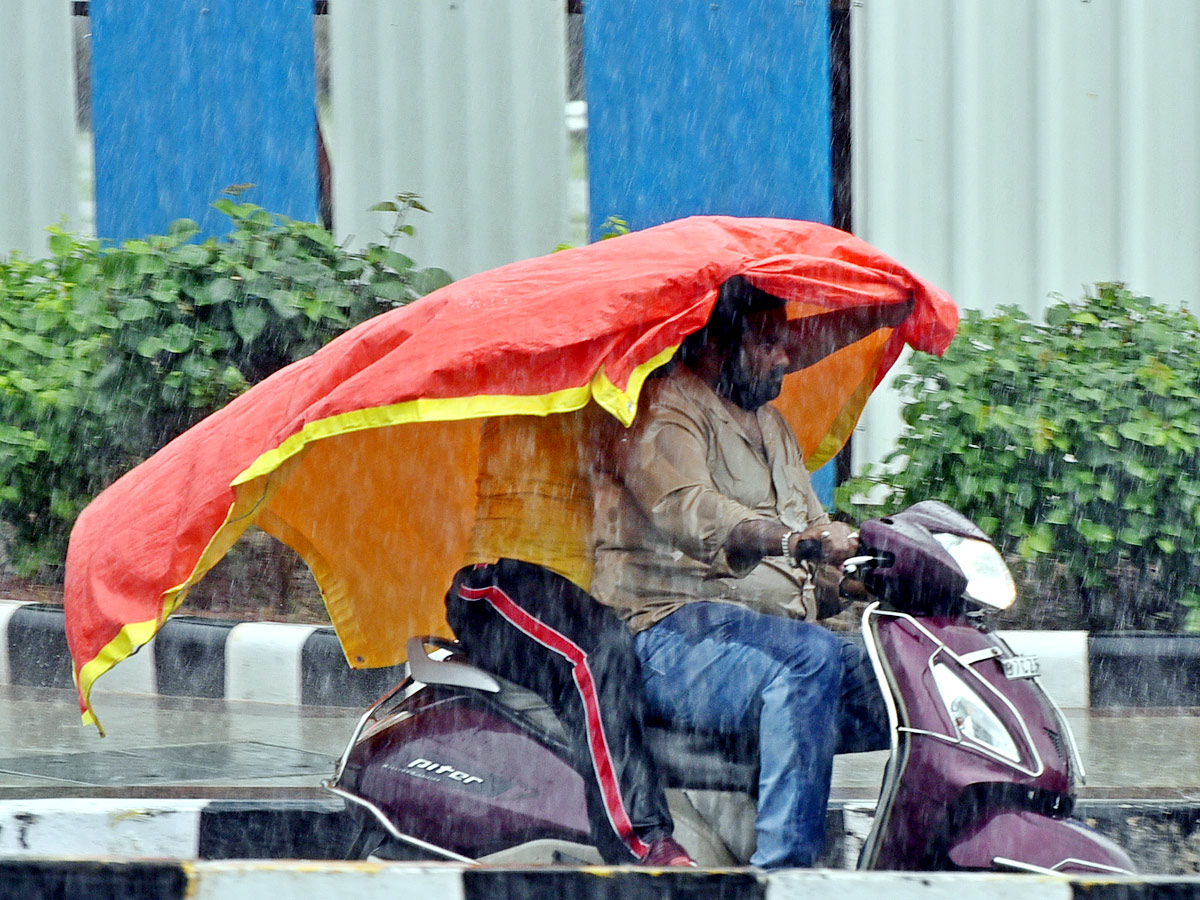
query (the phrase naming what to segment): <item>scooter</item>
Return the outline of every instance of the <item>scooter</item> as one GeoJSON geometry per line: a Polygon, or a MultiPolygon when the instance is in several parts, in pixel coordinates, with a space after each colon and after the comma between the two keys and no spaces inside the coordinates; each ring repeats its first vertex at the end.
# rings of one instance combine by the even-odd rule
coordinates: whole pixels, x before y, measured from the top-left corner
{"type": "MultiPolygon", "coordinates": [[[[1004,870],[1043,873],[1129,874],[1135,868],[1123,849],[1070,816],[1084,770],[1067,722],[1038,682],[1038,659],[1016,654],[988,625],[988,613],[1012,605],[1016,588],[1000,553],[975,524],[939,501],[924,501],[892,516],[868,520],[860,525],[860,553],[842,566],[846,577],[861,581],[872,598],[862,616],[862,634],[889,711],[891,746],[873,822],[858,861],[859,869],[918,870],[1004,870]]],[[[582,778],[567,762],[565,732],[541,697],[472,665],[455,643],[427,636],[408,641],[408,676],[364,713],[326,789],[345,799],[361,825],[351,856],[391,859],[439,859],[473,863],[603,863],[590,841],[582,778]]],[[[756,737],[679,732],[662,723],[648,723],[647,738],[664,777],[677,838],[701,866],[746,865],[753,851],[757,758],[756,737]]]]}

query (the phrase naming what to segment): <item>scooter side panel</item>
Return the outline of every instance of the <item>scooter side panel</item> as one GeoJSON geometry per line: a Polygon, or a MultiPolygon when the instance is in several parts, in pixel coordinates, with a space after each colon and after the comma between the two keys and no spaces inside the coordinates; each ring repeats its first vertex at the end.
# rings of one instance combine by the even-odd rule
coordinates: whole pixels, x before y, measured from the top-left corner
{"type": "Polygon", "coordinates": [[[981,822],[954,844],[949,853],[950,860],[958,867],[972,869],[1007,868],[1019,864],[1066,873],[1098,873],[1135,872],[1134,865],[1126,853],[1116,844],[1075,820],[1051,818],[1027,811],[1012,811],[996,814],[981,822]]]}
{"type": "Polygon", "coordinates": [[[400,832],[419,835],[426,841],[475,858],[532,840],[554,838],[586,844],[591,842],[582,778],[566,761],[467,694],[421,708],[417,715],[394,723],[361,739],[349,757],[339,786],[377,806],[400,832]]]}

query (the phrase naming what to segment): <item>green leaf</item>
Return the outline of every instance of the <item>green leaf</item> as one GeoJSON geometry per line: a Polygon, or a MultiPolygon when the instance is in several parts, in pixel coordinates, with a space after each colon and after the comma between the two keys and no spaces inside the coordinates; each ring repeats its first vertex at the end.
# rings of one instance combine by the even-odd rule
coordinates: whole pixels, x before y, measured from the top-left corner
{"type": "Polygon", "coordinates": [[[161,342],[164,349],[175,354],[183,353],[191,349],[195,339],[195,333],[192,328],[182,323],[175,323],[167,328],[163,333],[161,342]]]}
{"type": "Polygon", "coordinates": [[[1057,506],[1046,515],[1044,521],[1050,525],[1066,525],[1071,522],[1072,510],[1070,506],[1057,506]]]}
{"type": "Polygon", "coordinates": [[[411,276],[412,288],[421,294],[428,294],[452,283],[454,279],[446,270],[434,267],[415,270],[411,276]]]}
{"type": "Polygon", "coordinates": [[[415,262],[409,257],[401,253],[385,248],[381,248],[379,255],[379,261],[390,268],[399,272],[411,269],[415,262]]]}
{"type": "Polygon", "coordinates": [[[1051,552],[1054,547],[1053,530],[1046,524],[1039,524],[1030,535],[1026,538],[1029,548],[1037,553],[1045,554],[1051,552]]]}
{"type": "Polygon", "coordinates": [[[382,299],[397,303],[412,299],[412,291],[407,282],[397,278],[375,280],[371,283],[371,290],[376,296],[382,299]]]}
{"type": "Polygon", "coordinates": [[[197,301],[199,305],[208,305],[224,303],[232,299],[236,294],[236,284],[231,278],[220,277],[209,281],[201,292],[202,298],[197,301]]]}
{"type": "Polygon", "coordinates": [[[1076,527],[1077,531],[1091,544],[1109,544],[1114,540],[1114,535],[1111,529],[1102,524],[1095,523],[1085,518],[1077,520],[1076,527]]]}
{"type": "Polygon", "coordinates": [[[51,253],[58,257],[65,257],[69,255],[74,248],[74,240],[70,235],[59,233],[52,233],[48,242],[51,253]]]}
{"type": "Polygon", "coordinates": [[[225,367],[220,376],[220,381],[225,388],[231,391],[237,392],[245,389],[247,385],[245,378],[239,370],[231,365],[225,367]]]}
{"type": "Polygon", "coordinates": [[[1125,459],[1125,466],[1128,474],[1141,481],[1157,481],[1157,472],[1145,464],[1135,456],[1130,456],[1125,459]]]}
{"type": "Polygon", "coordinates": [[[149,335],[142,339],[138,344],[136,350],[137,354],[143,357],[150,358],[158,355],[164,349],[161,341],[159,337],[155,335],[149,335]]]}
{"type": "Polygon", "coordinates": [[[271,291],[267,299],[275,313],[282,319],[291,319],[301,315],[301,310],[296,304],[296,296],[291,292],[282,289],[271,291]]]}
{"type": "Polygon", "coordinates": [[[1134,422],[1123,422],[1116,427],[1119,434],[1127,439],[1137,441],[1141,440],[1145,433],[1145,428],[1142,424],[1134,422]]]}
{"type": "Polygon", "coordinates": [[[317,245],[320,250],[325,252],[334,251],[338,248],[337,242],[331,233],[322,228],[315,228],[305,233],[305,237],[317,245]]]}
{"type": "Polygon", "coordinates": [[[216,365],[211,358],[197,352],[193,352],[184,357],[180,365],[181,371],[190,378],[201,380],[207,380],[211,378],[216,365]]]}
{"type": "Polygon", "coordinates": [[[1124,526],[1118,533],[1117,538],[1120,542],[1132,546],[1142,546],[1148,536],[1145,529],[1128,526],[1124,526]]]}
{"type": "Polygon", "coordinates": [[[136,259],[136,271],[141,274],[155,276],[165,274],[167,270],[167,263],[165,258],[159,253],[152,251],[139,253],[136,259]]]}
{"type": "Polygon", "coordinates": [[[186,239],[200,232],[200,227],[196,221],[188,218],[181,218],[172,221],[168,226],[167,230],[169,235],[186,239]]]}
{"type": "Polygon", "coordinates": [[[328,290],[325,295],[329,302],[342,309],[348,308],[353,306],[358,302],[359,298],[355,292],[347,288],[340,285],[335,285],[328,290]]]}
{"type": "Polygon", "coordinates": [[[210,254],[208,250],[202,246],[191,244],[186,244],[177,248],[174,253],[175,259],[181,263],[188,266],[204,266],[210,261],[210,254]]]}
{"type": "Polygon", "coordinates": [[[261,334],[267,323],[268,319],[267,313],[259,305],[245,305],[232,308],[230,312],[234,330],[244,343],[248,344],[253,342],[261,334]]]}
{"type": "Polygon", "coordinates": [[[120,321],[129,323],[141,321],[156,315],[156,307],[149,301],[140,297],[134,297],[123,303],[117,311],[117,316],[120,321]]]}

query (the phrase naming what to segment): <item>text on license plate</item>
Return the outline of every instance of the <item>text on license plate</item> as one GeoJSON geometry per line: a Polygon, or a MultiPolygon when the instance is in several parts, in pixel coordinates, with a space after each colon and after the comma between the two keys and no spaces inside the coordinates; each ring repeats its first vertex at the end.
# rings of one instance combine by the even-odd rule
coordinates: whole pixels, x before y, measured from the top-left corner
{"type": "Polygon", "coordinates": [[[1005,674],[1008,679],[1032,678],[1038,676],[1040,672],[1040,666],[1038,657],[1032,656],[1017,656],[1002,659],[1001,663],[1005,674]]]}

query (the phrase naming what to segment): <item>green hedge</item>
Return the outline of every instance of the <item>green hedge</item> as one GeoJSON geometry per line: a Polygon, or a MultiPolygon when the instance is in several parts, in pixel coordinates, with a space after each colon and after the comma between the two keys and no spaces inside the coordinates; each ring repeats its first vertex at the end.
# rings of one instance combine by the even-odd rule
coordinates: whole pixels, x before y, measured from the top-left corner
{"type": "Polygon", "coordinates": [[[62,566],[69,529],[79,511],[105,485],[204,416],[283,365],[309,354],[346,329],[385,309],[407,302],[451,281],[443,269],[415,267],[413,260],[392,248],[396,240],[414,229],[403,220],[410,209],[424,209],[412,194],[375,207],[395,219],[383,242],[356,253],[345,250],[321,226],[291,220],[229,195],[213,204],[232,220],[227,238],[196,243],[197,224],[185,219],[173,224],[168,234],[111,246],[51,229],[50,258],[29,260],[16,255],[0,260],[0,517],[16,532],[10,560],[18,572],[54,579],[62,566]]]}
{"type": "Polygon", "coordinates": [[[1080,623],[1091,627],[1200,628],[1200,323],[1188,311],[1164,307],[1117,284],[1099,284],[1089,296],[1050,308],[1044,325],[1032,322],[1015,306],[988,318],[969,311],[944,359],[918,354],[898,383],[910,402],[903,413],[907,428],[888,464],[904,465],[898,474],[869,473],[839,488],[840,507],[858,517],[881,511],[854,501],[867,489],[884,487],[886,511],[925,498],[939,498],[973,518],[1032,573],[1072,587],[1080,623]]]}

